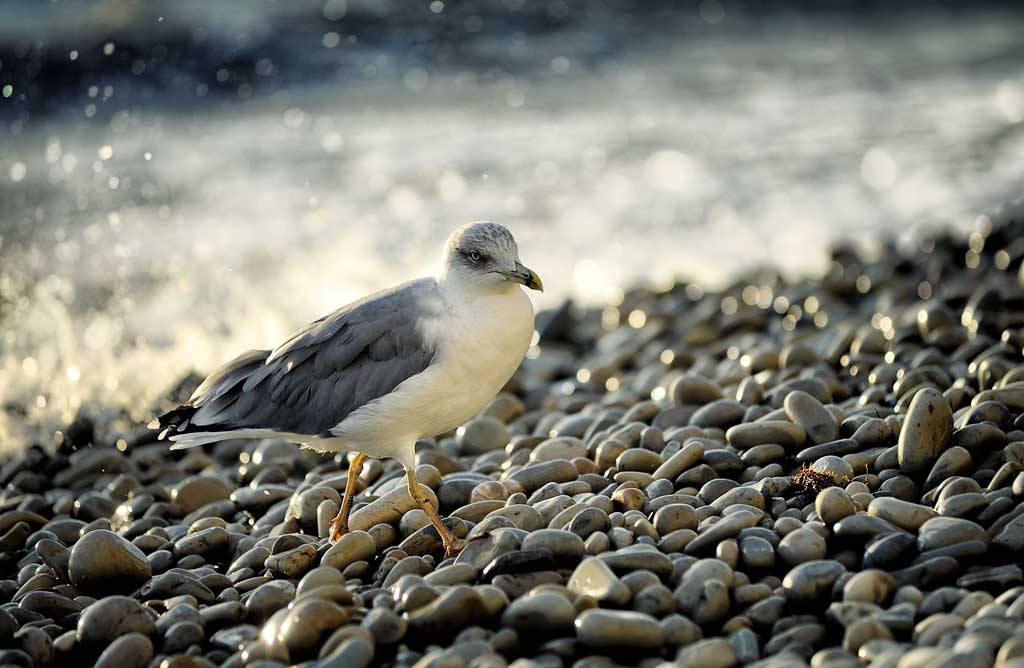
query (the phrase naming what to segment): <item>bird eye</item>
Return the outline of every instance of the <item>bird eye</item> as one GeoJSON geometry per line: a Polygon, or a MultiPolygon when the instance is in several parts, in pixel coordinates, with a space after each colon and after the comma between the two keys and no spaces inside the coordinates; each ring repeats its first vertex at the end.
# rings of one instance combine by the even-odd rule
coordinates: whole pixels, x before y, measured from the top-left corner
{"type": "Polygon", "coordinates": [[[481,261],[482,257],[480,253],[476,251],[471,251],[469,254],[470,259],[475,262],[477,262],[481,261]]]}

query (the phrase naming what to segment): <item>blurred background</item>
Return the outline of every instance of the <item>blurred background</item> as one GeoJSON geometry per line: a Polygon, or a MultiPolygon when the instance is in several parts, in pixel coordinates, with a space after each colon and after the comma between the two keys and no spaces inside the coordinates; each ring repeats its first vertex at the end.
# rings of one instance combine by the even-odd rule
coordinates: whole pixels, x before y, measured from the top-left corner
{"type": "Polygon", "coordinates": [[[830,242],[910,235],[929,226],[968,228],[988,209],[1020,196],[1024,161],[1024,24],[1019,3],[603,0],[276,0],[6,0],[0,4],[0,450],[45,439],[80,410],[123,410],[145,422],[155,400],[192,368],[205,372],[247,347],[271,347],[296,327],[358,296],[434,270],[443,238],[459,223],[486,218],[507,224],[520,240],[521,256],[546,282],[539,306],[553,306],[570,297],[584,303],[615,303],[624,288],[642,282],[664,284],[677,276],[714,286],[761,265],[792,275],[822,273],[830,242]]]}

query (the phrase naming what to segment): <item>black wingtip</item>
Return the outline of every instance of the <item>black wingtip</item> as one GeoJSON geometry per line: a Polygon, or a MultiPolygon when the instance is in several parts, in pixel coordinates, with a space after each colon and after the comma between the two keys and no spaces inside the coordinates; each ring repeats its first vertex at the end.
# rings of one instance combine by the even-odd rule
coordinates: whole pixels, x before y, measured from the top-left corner
{"type": "Polygon", "coordinates": [[[187,423],[197,410],[194,406],[182,405],[167,412],[152,421],[148,425],[150,429],[157,429],[162,430],[158,436],[158,440],[165,440],[174,434],[179,432],[179,429],[184,425],[187,429],[187,423]]]}

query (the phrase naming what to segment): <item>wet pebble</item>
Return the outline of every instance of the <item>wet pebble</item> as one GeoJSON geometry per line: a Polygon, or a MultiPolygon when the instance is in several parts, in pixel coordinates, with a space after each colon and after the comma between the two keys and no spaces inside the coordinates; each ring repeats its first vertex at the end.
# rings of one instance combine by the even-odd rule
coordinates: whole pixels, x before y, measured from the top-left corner
{"type": "Polygon", "coordinates": [[[152,568],[144,553],[134,545],[115,533],[103,529],[87,533],[79,539],[71,549],[68,565],[69,576],[73,584],[84,593],[96,594],[129,593],[148,581],[152,574],[152,568]]]}
{"type": "Polygon", "coordinates": [[[825,279],[797,282],[755,272],[719,290],[699,291],[693,286],[627,290],[612,308],[577,306],[558,310],[558,336],[538,317],[539,344],[503,393],[453,433],[418,441],[415,465],[421,491],[465,544],[456,556],[446,554],[428,516],[408,492],[404,469],[395,461],[369,459],[359,475],[347,533],[331,545],[330,523],[340,507],[353,455],[320,456],[278,440],[229,440],[177,454],[122,422],[71,425],[63,434],[124,437],[123,445],[28,447],[0,467],[5,493],[0,525],[0,662],[28,666],[80,665],[241,668],[411,666],[418,668],[613,668],[618,665],[789,668],[923,668],[1015,665],[1024,655],[1015,623],[1024,615],[1024,572],[1009,556],[1024,549],[1024,368],[1018,249],[1024,226],[991,223],[965,239],[940,234],[911,254],[892,244],[875,259],[846,244],[834,249],[825,279]]]}
{"type": "Polygon", "coordinates": [[[655,649],[663,645],[665,632],[652,616],[636,612],[593,609],[582,612],[575,620],[576,634],[578,640],[589,647],[607,649],[655,649]]]}
{"type": "Polygon", "coordinates": [[[909,474],[920,474],[929,470],[949,444],[953,428],[953,419],[951,410],[945,398],[939,390],[926,387],[916,393],[907,410],[907,415],[900,433],[898,445],[898,458],[900,469],[909,474]]]}
{"type": "Polygon", "coordinates": [[[77,625],[77,638],[79,642],[87,644],[108,644],[119,637],[131,633],[138,633],[149,637],[155,630],[155,614],[133,599],[123,596],[110,596],[101,599],[89,606],[82,612],[77,625]]]}
{"type": "Polygon", "coordinates": [[[103,652],[94,664],[94,668],[142,668],[150,663],[154,655],[154,649],[152,641],[145,635],[141,633],[128,633],[113,641],[103,652]]]}
{"type": "Polygon", "coordinates": [[[521,634],[530,635],[559,635],[572,629],[576,613],[575,607],[566,597],[554,592],[540,591],[514,600],[503,612],[501,620],[502,625],[512,628],[521,634]]]}
{"type": "Polygon", "coordinates": [[[629,589],[615,574],[604,560],[591,558],[583,560],[574,571],[567,584],[568,589],[577,594],[589,596],[599,602],[606,602],[614,606],[622,606],[630,599],[631,593],[629,589]]]}
{"type": "Polygon", "coordinates": [[[810,529],[802,528],[791,532],[781,539],[777,548],[778,555],[786,564],[795,565],[806,562],[824,559],[827,549],[826,540],[820,534],[810,529]]]}

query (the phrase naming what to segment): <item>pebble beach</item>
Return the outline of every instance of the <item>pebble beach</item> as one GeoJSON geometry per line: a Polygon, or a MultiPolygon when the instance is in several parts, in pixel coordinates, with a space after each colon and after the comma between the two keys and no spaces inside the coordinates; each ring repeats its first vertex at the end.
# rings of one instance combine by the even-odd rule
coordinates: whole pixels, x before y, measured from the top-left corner
{"type": "MultiPolygon", "coordinates": [[[[279,441],[228,441],[175,453],[143,427],[114,438],[85,414],[61,431],[56,444],[25,447],[0,468],[0,665],[192,668],[368,667],[467,668],[761,667],[766,668],[1019,668],[1024,665],[1024,278],[1024,223],[1008,214],[981,218],[973,232],[923,234],[906,245],[879,239],[871,248],[841,243],[831,250],[826,275],[791,281],[768,270],[744,275],[719,291],[680,281],[668,289],[628,289],[620,303],[583,307],[568,303],[538,316],[538,341],[518,373],[483,413],[450,434],[417,443],[417,477],[466,548],[447,559],[437,533],[410,497],[398,462],[371,460],[360,475],[350,532],[333,545],[327,537],[347,480],[345,455],[323,455],[279,441]]],[[[187,396],[201,378],[187,375],[153,413],[187,396]]]]}

